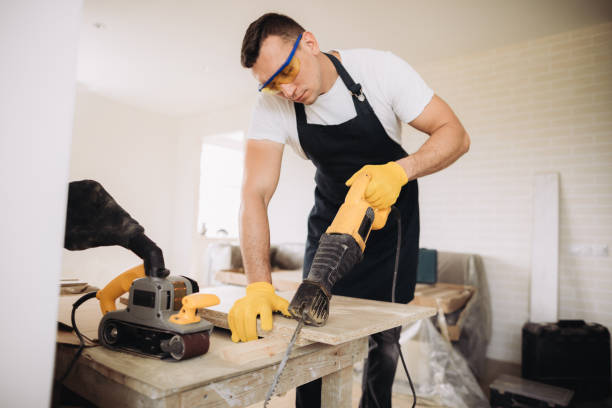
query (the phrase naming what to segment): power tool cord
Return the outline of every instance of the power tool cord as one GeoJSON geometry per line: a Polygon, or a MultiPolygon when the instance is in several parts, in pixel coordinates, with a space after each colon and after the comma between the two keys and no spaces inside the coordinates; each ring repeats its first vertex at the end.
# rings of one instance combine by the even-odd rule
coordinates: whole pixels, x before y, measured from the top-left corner
{"type": "MultiPolygon", "coordinates": [[[[396,290],[397,276],[399,265],[399,260],[401,245],[401,214],[399,210],[394,206],[392,206],[392,212],[394,213],[397,220],[397,227],[398,233],[395,262],[392,285],[391,301],[395,304],[395,294],[396,290]]],[[[415,389],[407,368],[398,338],[396,341],[403,367],[406,373],[413,396],[412,408],[416,407],[416,401],[417,399],[415,389]]]]}
{"type": "Polygon", "coordinates": [[[84,295],[77,300],[73,304],[71,315],[71,320],[72,326],[79,340],[80,344],[78,349],[76,353],[70,363],[66,371],[63,376],[59,379],[59,383],[63,383],[71,371],[77,360],[80,356],[85,346],[84,337],[80,332],[77,327],[75,319],[75,315],[76,311],[81,304],[88,300],[96,297],[96,291],[90,292],[84,295]]]}

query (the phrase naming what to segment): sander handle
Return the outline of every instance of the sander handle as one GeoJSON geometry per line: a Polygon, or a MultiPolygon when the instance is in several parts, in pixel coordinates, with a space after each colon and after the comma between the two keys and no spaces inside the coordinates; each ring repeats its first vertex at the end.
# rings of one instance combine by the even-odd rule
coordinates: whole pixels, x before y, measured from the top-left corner
{"type": "Polygon", "coordinates": [[[102,314],[104,315],[109,312],[117,310],[115,300],[125,293],[129,291],[131,285],[134,280],[145,277],[145,270],[144,265],[141,264],[126,271],[121,274],[108,283],[105,287],[96,293],[96,297],[99,301],[102,314]]]}

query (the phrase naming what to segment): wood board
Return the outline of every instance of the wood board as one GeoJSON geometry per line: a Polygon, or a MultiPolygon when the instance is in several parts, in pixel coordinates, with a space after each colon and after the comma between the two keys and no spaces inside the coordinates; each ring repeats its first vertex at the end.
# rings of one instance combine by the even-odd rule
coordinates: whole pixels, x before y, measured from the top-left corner
{"type": "Polygon", "coordinates": [[[474,286],[445,283],[437,283],[435,284],[416,284],[414,300],[410,303],[416,305],[434,307],[440,309],[445,313],[451,313],[459,309],[465,305],[475,292],[474,286]]]}
{"type": "MultiPolygon", "coordinates": [[[[402,325],[434,315],[436,312],[435,308],[360,299],[340,296],[334,296],[331,303],[330,316],[325,326],[321,327],[305,326],[302,330],[296,344],[302,346],[316,342],[335,345],[394,327],[402,325]]],[[[220,328],[229,329],[227,316],[234,302],[245,295],[245,288],[237,286],[225,285],[223,286],[201,288],[200,292],[215,294],[222,300],[219,305],[200,310],[198,314],[220,328]]],[[[93,299],[81,305],[76,314],[76,320],[81,333],[93,340],[97,340],[97,330],[99,322],[102,317],[97,300],[93,299]]],[[[271,337],[275,336],[286,339],[292,335],[297,324],[296,320],[275,313],[273,330],[267,332],[261,329],[258,318],[257,329],[259,337],[271,337]]],[[[70,316],[71,304],[82,295],[61,296],[58,317],[59,322],[71,326],[70,316]]],[[[61,336],[57,340],[61,342],[77,344],[76,336],[61,336]]],[[[290,301],[294,292],[277,292],[280,296],[290,301]]],[[[118,308],[124,307],[117,301],[118,308]]]]}
{"type": "Polygon", "coordinates": [[[476,302],[476,296],[472,296],[468,301],[464,308],[461,312],[457,321],[454,325],[448,325],[446,328],[446,332],[450,341],[459,341],[463,327],[467,318],[470,313],[476,302]]]}
{"type": "MultiPolygon", "coordinates": [[[[338,296],[334,296],[331,301],[329,318],[325,326],[320,327],[304,326],[297,340],[298,346],[314,342],[336,345],[428,317],[433,316],[436,312],[436,308],[369,300],[338,296]]],[[[245,295],[245,289],[241,287],[227,285],[223,286],[202,288],[201,292],[217,295],[222,302],[218,305],[201,310],[200,315],[211,322],[217,327],[228,328],[227,316],[234,302],[245,295]]],[[[269,332],[263,331],[258,323],[258,335],[264,337],[273,335],[286,336],[291,336],[297,324],[297,320],[274,314],[274,328],[269,332]]],[[[278,295],[290,301],[295,293],[291,292],[279,292],[278,295]]]]}

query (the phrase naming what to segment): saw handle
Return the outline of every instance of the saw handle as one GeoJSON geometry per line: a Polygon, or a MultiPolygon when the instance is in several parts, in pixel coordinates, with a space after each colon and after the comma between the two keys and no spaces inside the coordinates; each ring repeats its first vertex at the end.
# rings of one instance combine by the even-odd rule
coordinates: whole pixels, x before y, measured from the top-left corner
{"type": "Polygon", "coordinates": [[[203,294],[197,293],[186,296],[182,298],[182,307],[178,314],[172,315],[169,320],[174,323],[183,325],[185,324],[196,323],[200,321],[200,317],[196,315],[197,308],[204,308],[216,305],[220,303],[220,299],[214,294],[203,294]]]}
{"type": "Polygon", "coordinates": [[[365,198],[365,192],[372,177],[366,173],[362,173],[355,179],[350,188],[343,203],[331,224],[325,232],[329,234],[349,234],[357,241],[363,251],[365,248],[365,243],[369,235],[370,230],[378,230],[384,227],[391,209],[389,208],[378,210],[373,208],[365,198]]]}
{"type": "Polygon", "coordinates": [[[99,301],[102,314],[104,315],[108,312],[117,310],[115,302],[120,296],[129,291],[131,285],[134,280],[145,277],[145,272],[144,265],[141,264],[124,272],[115,278],[102,289],[96,293],[96,297],[99,301]]]}
{"type": "Polygon", "coordinates": [[[365,198],[365,194],[368,185],[372,177],[366,173],[364,173],[357,178],[349,190],[345,202],[358,203],[365,202],[368,206],[374,210],[374,219],[371,230],[378,230],[383,228],[386,224],[387,219],[391,209],[390,207],[378,210],[369,206],[369,204],[365,198]]]}

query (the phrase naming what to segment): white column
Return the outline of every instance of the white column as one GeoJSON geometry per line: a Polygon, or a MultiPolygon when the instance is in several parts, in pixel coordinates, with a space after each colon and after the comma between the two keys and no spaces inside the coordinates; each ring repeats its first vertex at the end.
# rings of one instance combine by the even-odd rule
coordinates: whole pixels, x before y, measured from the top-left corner
{"type": "Polygon", "coordinates": [[[0,383],[0,407],[49,407],[54,359],[59,282],[65,218],[70,146],[73,118],[78,36],[82,1],[78,0],[35,1],[31,0],[8,1],[0,0],[0,211],[0,262],[1,278],[0,311],[2,326],[0,338],[0,357],[3,373],[0,383]]]}
{"type": "Polygon", "coordinates": [[[530,322],[553,322],[558,320],[558,301],[559,293],[558,274],[559,252],[559,173],[536,174],[534,186],[533,219],[532,254],[531,286],[530,291],[530,322]]]}

